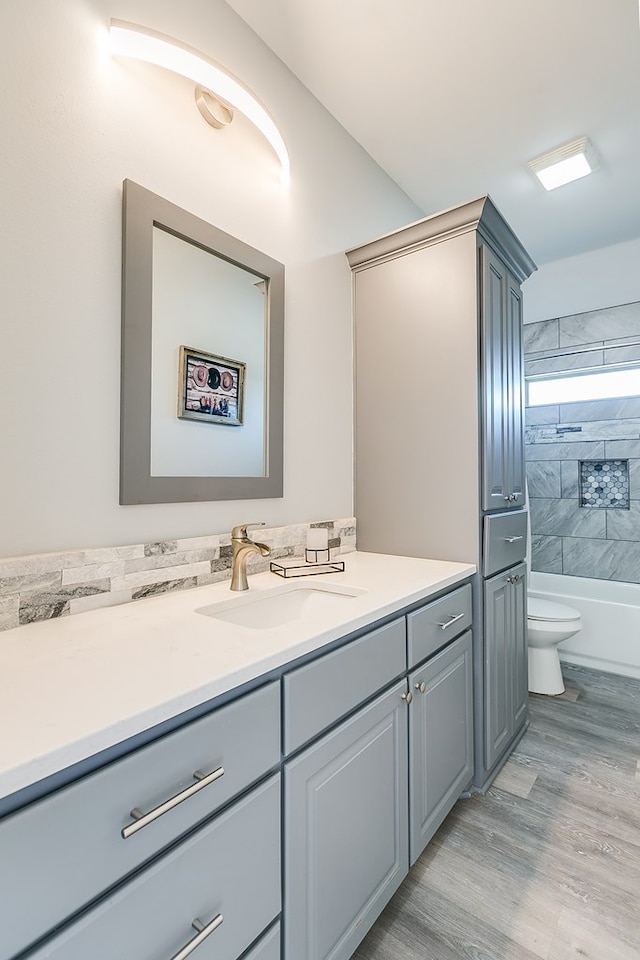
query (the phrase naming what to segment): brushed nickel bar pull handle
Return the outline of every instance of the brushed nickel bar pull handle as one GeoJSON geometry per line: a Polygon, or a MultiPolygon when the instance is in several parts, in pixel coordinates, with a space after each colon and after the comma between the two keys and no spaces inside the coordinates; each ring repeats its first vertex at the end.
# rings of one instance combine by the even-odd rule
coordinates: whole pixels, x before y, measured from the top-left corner
{"type": "Polygon", "coordinates": [[[222,914],[218,914],[211,922],[205,925],[197,918],[193,920],[192,927],[198,931],[197,935],[191,939],[188,943],[173,956],[170,960],[184,960],[212,933],[222,924],[223,920],[222,914]]]}
{"type": "Polygon", "coordinates": [[[198,770],[193,775],[197,782],[189,786],[153,809],[145,814],[136,807],[130,811],[130,815],[134,818],[134,822],[124,827],[121,832],[122,839],[127,839],[138,831],[182,802],[195,794],[224,775],[224,768],[220,766],[207,775],[198,770]]]}
{"type": "Polygon", "coordinates": [[[457,615],[452,615],[447,621],[441,622],[437,622],[437,624],[443,631],[461,619],[464,618],[465,614],[461,613],[457,615]]]}
{"type": "Polygon", "coordinates": [[[520,541],[524,540],[524,536],[514,536],[512,537],[507,537],[503,538],[505,542],[511,544],[520,541]]]}

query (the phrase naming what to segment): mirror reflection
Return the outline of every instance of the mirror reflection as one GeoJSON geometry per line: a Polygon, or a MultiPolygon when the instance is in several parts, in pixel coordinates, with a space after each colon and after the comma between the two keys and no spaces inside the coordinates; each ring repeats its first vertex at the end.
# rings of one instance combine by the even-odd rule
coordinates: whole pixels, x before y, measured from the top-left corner
{"type": "Polygon", "coordinates": [[[156,226],[153,230],[153,312],[151,406],[151,475],[156,476],[265,476],[265,443],[266,283],[261,277],[156,226]],[[180,361],[180,347],[188,346],[183,365],[180,361]]]}

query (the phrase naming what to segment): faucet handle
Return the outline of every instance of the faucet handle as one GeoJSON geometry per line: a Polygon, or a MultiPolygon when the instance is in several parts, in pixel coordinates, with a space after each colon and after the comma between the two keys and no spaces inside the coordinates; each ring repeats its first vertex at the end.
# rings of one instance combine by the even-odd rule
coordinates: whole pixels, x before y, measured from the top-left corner
{"type": "Polygon", "coordinates": [[[232,527],[231,539],[240,539],[247,538],[247,530],[251,527],[255,527],[264,526],[266,522],[261,521],[257,522],[247,523],[232,527]]]}

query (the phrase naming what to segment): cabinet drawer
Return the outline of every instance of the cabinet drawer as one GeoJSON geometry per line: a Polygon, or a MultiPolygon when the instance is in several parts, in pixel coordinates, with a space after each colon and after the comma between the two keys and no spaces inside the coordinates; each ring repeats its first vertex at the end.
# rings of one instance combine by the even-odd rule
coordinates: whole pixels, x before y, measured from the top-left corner
{"type": "Polygon", "coordinates": [[[470,583],[450,593],[407,616],[409,668],[413,667],[448,643],[458,635],[470,628],[472,624],[472,593],[470,583]]]}
{"type": "Polygon", "coordinates": [[[488,516],[484,518],[484,576],[488,577],[525,559],[527,542],[527,510],[522,510],[500,515],[488,516]]]}
{"type": "Polygon", "coordinates": [[[283,680],[284,714],[284,753],[290,753],[391,682],[406,669],[406,636],[404,619],[399,619],[352,642],[286,675],[283,680]]]}
{"type": "Polygon", "coordinates": [[[280,779],[278,775],[238,802],[214,821],[193,835],[30,955],[34,960],[169,960],[198,935],[191,925],[195,919],[206,926],[221,916],[223,921],[195,948],[194,960],[235,960],[280,912],[280,779]]]}
{"type": "Polygon", "coordinates": [[[63,920],[210,814],[280,762],[280,708],[278,683],[272,683],[232,702],[87,777],[11,815],[0,821],[0,959],[5,960],[63,920]],[[129,813],[134,807],[146,813],[200,782],[193,777],[195,770],[207,775],[223,767],[224,774],[197,791],[124,840],[120,831],[136,822],[129,813]]]}

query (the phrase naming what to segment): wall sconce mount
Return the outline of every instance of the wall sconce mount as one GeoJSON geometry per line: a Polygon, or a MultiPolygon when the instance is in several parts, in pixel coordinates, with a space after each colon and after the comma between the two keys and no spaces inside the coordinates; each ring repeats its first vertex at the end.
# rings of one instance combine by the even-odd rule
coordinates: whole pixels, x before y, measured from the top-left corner
{"type": "Polygon", "coordinates": [[[272,118],[253,93],[202,53],[167,36],[137,25],[119,20],[112,20],[110,31],[112,53],[127,56],[168,69],[194,82],[196,103],[201,114],[210,125],[218,129],[225,127],[232,121],[235,110],[243,114],[262,134],[271,146],[280,162],[283,182],[289,179],[290,163],[287,149],[283,139],[272,118]]]}

